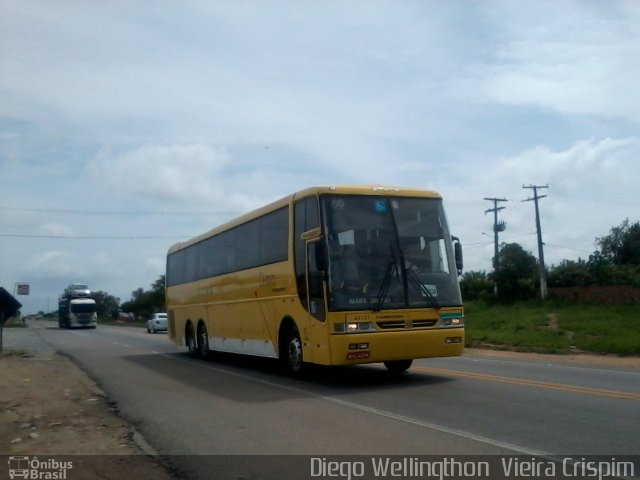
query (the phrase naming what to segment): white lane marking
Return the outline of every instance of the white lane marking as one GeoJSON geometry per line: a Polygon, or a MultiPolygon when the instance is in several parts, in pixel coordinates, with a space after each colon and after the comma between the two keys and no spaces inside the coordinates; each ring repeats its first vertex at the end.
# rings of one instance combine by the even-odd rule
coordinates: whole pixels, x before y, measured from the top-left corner
{"type": "Polygon", "coordinates": [[[112,341],[111,343],[114,345],[121,346],[126,348],[130,348],[132,346],[130,345],[118,342],[112,341]]]}
{"type": "Polygon", "coordinates": [[[416,426],[442,432],[492,446],[532,456],[537,456],[552,457],[552,453],[544,452],[497,440],[468,432],[439,425],[421,420],[408,417],[391,412],[331,397],[315,394],[317,393],[302,388],[285,385],[272,381],[258,378],[245,374],[227,370],[207,364],[184,359],[168,354],[160,354],[163,356],[190,365],[195,365],[239,378],[297,393],[320,399],[328,402],[402,422],[416,426]]]}

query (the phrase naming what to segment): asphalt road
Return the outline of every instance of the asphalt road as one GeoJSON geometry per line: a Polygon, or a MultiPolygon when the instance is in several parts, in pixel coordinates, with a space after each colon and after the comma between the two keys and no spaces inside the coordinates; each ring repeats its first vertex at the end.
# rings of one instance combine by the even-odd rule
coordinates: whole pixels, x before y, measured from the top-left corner
{"type": "Polygon", "coordinates": [[[173,346],[164,334],[147,334],[143,328],[100,326],[95,330],[59,330],[55,324],[39,323],[33,325],[42,339],[73,359],[94,378],[118,405],[121,414],[140,431],[151,446],[176,470],[176,476],[195,478],[309,478],[308,459],[285,457],[289,455],[323,456],[328,455],[469,455],[496,454],[521,456],[600,455],[640,455],[640,372],[633,368],[581,365],[561,360],[539,360],[529,356],[497,357],[469,354],[459,358],[419,360],[406,375],[394,377],[379,365],[335,369],[317,368],[307,380],[292,379],[280,372],[276,361],[221,354],[206,362],[191,359],[184,350],[173,346]]]}

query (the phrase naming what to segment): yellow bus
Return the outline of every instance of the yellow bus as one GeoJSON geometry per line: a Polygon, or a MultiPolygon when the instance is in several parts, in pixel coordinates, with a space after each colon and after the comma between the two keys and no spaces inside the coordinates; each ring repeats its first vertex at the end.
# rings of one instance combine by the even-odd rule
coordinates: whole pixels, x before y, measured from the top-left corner
{"type": "Polygon", "coordinates": [[[450,234],[441,197],[436,192],[391,187],[332,186],[309,188],[286,197],[185,242],[172,245],[167,254],[166,293],[170,338],[175,343],[186,347],[193,356],[206,358],[211,351],[228,352],[278,358],[291,373],[298,375],[306,364],[345,365],[381,362],[392,372],[402,372],[410,367],[413,359],[461,355],[464,344],[464,318],[458,278],[462,268],[462,251],[459,241],[450,234]]]}

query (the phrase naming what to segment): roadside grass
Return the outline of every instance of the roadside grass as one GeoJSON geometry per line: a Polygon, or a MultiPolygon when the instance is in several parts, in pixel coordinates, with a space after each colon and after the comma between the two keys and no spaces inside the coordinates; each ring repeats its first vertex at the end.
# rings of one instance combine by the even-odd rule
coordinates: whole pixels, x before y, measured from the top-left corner
{"type": "Polygon", "coordinates": [[[13,357],[17,356],[25,358],[29,358],[34,356],[30,353],[25,350],[15,350],[9,349],[11,350],[4,350],[0,351],[0,359],[9,357],[13,357]]]}
{"type": "Polygon", "coordinates": [[[23,321],[23,320],[16,317],[11,317],[3,324],[3,328],[24,328],[27,326],[26,325],[23,321]]]}
{"type": "MultiPolygon", "coordinates": [[[[479,302],[466,302],[465,310],[466,346],[539,353],[571,353],[580,351],[604,354],[613,354],[621,356],[640,355],[640,305],[581,305],[550,301],[545,302],[532,301],[508,305],[479,302]]],[[[100,319],[98,325],[111,325],[129,327],[146,328],[146,321],[126,322],[120,320],[100,319]]]]}
{"type": "Polygon", "coordinates": [[[465,306],[466,342],[467,346],[542,353],[567,353],[581,351],[622,356],[631,355],[640,355],[640,305],[579,305],[551,301],[547,302],[532,301],[509,305],[491,304],[480,302],[468,302],[465,306]]]}
{"type": "Polygon", "coordinates": [[[640,355],[640,306],[607,306],[599,305],[581,306],[573,305],[567,307],[567,311],[562,315],[561,324],[564,330],[573,332],[573,342],[578,349],[598,353],[614,353],[618,355],[640,355]]]}

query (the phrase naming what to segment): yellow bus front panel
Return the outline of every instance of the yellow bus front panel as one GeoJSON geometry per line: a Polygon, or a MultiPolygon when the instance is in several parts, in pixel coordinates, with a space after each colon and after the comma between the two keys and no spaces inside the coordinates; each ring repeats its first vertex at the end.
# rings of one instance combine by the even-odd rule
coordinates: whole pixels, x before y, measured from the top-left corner
{"type": "Polygon", "coordinates": [[[462,354],[464,346],[464,328],[443,328],[441,329],[431,329],[407,331],[377,332],[354,334],[333,334],[330,338],[330,365],[347,365],[423,358],[457,356],[462,354]]]}

